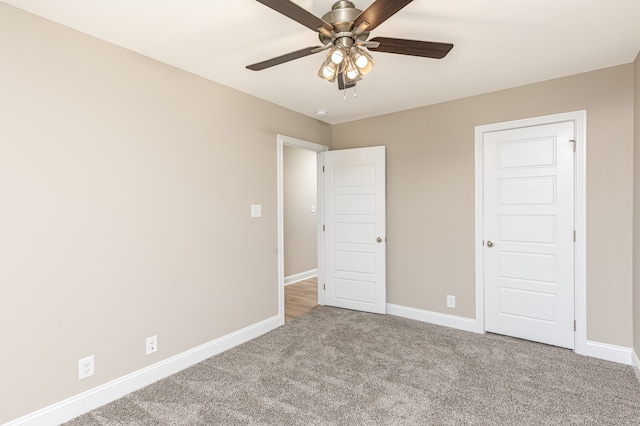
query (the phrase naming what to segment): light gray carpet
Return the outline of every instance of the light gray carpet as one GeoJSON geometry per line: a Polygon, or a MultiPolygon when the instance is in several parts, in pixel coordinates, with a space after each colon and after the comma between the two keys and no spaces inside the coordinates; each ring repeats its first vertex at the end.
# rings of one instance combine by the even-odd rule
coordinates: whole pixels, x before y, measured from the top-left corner
{"type": "Polygon", "coordinates": [[[382,316],[319,306],[309,314],[263,336],[212,358],[71,421],[68,425],[381,425],[413,424],[418,425],[640,425],[640,385],[631,367],[576,355],[571,351],[491,334],[479,335],[390,316],[382,316]]]}

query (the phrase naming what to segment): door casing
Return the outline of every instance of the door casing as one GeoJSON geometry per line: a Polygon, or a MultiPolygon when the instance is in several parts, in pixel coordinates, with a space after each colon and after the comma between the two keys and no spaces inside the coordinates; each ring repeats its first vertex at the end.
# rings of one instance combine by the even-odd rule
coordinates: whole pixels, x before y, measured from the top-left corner
{"type": "Polygon", "coordinates": [[[579,354],[587,354],[586,267],[586,121],[587,117],[586,110],[578,111],[479,126],[475,127],[475,225],[476,233],[475,237],[476,303],[476,318],[477,332],[485,333],[484,302],[484,281],[483,242],[486,238],[483,234],[484,212],[483,198],[484,178],[484,145],[483,141],[484,133],[561,122],[574,121],[576,136],[575,168],[574,172],[575,192],[574,196],[576,237],[574,265],[575,271],[575,317],[576,321],[575,340],[575,352],[579,354]]]}

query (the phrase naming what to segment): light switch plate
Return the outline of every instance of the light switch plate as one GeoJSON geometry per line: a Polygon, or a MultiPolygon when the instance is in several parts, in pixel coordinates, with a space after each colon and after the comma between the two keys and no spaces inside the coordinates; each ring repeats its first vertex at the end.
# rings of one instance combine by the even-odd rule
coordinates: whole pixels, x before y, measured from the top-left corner
{"type": "Polygon", "coordinates": [[[310,213],[316,213],[316,205],[311,205],[310,208],[310,213]]]}
{"type": "Polygon", "coordinates": [[[251,205],[251,217],[253,218],[257,218],[262,217],[261,209],[261,205],[259,204],[253,204],[255,205],[251,205]]]}

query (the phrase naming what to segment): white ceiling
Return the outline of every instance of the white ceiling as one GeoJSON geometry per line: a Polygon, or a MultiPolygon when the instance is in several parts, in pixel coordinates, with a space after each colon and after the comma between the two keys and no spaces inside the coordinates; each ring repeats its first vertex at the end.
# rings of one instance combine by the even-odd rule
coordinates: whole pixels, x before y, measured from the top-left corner
{"type": "MultiPolygon", "coordinates": [[[[357,99],[349,89],[346,100],[336,86],[315,76],[325,54],[320,53],[257,72],[247,70],[244,66],[307,47],[320,45],[316,33],[254,0],[3,0],[3,2],[64,25],[206,78],[313,117],[318,110],[327,110],[329,114],[321,120],[335,124],[626,63],[632,62],[640,49],[640,0],[415,0],[373,31],[371,37],[379,36],[454,43],[454,49],[442,61],[373,51],[376,67],[357,85],[357,99]]],[[[294,0],[298,4],[319,17],[330,9],[335,0],[294,0]]],[[[352,0],[363,11],[373,0],[352,0]]]]}

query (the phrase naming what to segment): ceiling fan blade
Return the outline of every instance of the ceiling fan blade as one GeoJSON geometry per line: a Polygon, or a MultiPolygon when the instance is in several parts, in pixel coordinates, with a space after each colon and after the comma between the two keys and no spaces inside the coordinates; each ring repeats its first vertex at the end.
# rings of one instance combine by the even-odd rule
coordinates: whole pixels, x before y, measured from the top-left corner
{"type": "Polygon", "coordinates": [[[363,22],[369,23],[369,25],[366,29],[366,31],[371,31],[388,19],[411,2],[413,0],[377,0],[364,11],[354,20],[354,27],[358,27],[363,22]]]}
{"type": "Polygon", "coordinates": [[[325,21],[317,17],[298,5],[288,0],[256,0],[259,2],[282,14],[314,31],[319,31],[319,27],[329,32],[333,31],[333,26],[325,21]]]}
{"type": "Polygon", "coordinates": [[[412,40],[381,37],[375,37],[369,41],[380,43],[378,47],[367,47],[371,51],[391,53],[415,56],[438,59],[442,59],[447,55],[454,45],[450,43],[444,43],[412,40]]]}
{"type": "Polygon", "coordinates": [[[247,69],[254,71],[258,71],[277,65],[284,63],[307,56],[312,54],[317,53],[318,46],[312,46],[314,47],[309,47],[273,58],[265,61],[246,66],[247,69]]]}

